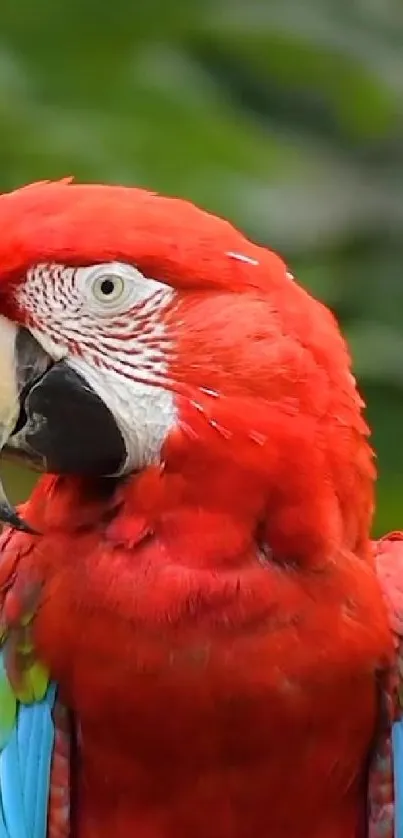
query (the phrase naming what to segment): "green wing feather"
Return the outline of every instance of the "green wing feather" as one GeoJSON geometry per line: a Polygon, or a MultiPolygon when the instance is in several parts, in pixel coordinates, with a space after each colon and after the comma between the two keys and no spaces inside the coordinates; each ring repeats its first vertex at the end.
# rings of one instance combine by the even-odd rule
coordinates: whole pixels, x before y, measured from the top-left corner
{"type": "Polygon", "coordinates": [[[3,655],[0,652],[0,751],[4,748],[9,738],[14,727],[16,718],[17,702],[16,696],[7,676],[3,655]]]}
{"type": "Polygon", "coordinates": [[[31,623],[34,615],[31,613],[22,617],[19,623],[3,629],[0,638],[0,751],[5,745],[13,729],[15,723],[18,701],[24,704],[29,704],[43,700],[49,684],[49,673],[47,669],[42,663],[35,659],[31,633],[31,623]]]}
{"type": "Polygon", "coordinates": [[[44,697],[49,683],[49,671],[38,661],[34,661],[31,665],[24,670],[20,684],[15,690],[15,696],[21,703],[30,704],[37,701],[41,701],[44,697]]]}

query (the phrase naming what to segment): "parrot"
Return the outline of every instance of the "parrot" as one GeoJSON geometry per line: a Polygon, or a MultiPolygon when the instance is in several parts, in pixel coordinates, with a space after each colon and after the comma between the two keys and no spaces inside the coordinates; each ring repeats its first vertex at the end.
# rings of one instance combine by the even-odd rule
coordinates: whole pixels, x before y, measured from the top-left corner
{"type": "Polygon", "coordinates": [[[15,508],[0,485],[0,720],[0,838],[266,838],[401,838],[403,826],[403,736],[400,715],[403,619],[403,535],[399,532],[371,541],[376,469],[364,407],[353,372],[349,350],[333,313],[299,284],[280,254],[250,240],[232,224],[185,200],[130,186],[79,183],[67,178],[30,184],[0,195],[0,446],[3,459],[29,466],[40,474],[29,500],[15,508]]]}

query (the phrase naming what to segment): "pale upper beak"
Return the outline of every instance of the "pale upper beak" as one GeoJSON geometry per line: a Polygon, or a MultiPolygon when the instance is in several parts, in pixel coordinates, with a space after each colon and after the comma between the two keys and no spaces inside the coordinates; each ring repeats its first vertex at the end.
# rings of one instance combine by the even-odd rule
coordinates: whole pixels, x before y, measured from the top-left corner
{"type": "MultiPolygon", "coordinates": [[[[7,445],[12,435],[17,428],[21,412],[21,400],[27,383],[36,380],[49,368],[51,360],[31,336],[29,341],[20,338],[28,333],[22,330],[10,321],[0,315],[0,454],[7,445]]],[[[8,500],[0,478],[0,521],[9,524],[15,528],[31,532],[31,528],[20,517],[8,500]]]]}
{"type": "Polygon", "coordinates": [[[16,368],[16,345],[17,327],[11,322],[0,316],[0,450],[4,447],[17,422],[20,410],[17,373],[16,368]]]}

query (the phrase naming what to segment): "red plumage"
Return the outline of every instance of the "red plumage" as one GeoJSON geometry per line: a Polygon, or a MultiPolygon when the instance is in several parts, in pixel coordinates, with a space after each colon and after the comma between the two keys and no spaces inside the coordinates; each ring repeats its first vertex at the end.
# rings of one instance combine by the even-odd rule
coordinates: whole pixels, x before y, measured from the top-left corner
{"type": "Polygon", "coordinates": [[[367,776],[371,747],[378,730],[380,685],[392,662],[392,641],[368,537],[372,514],[374,469],[360,400],[349,367],[348,353],[331,314],[291,280],[280,257],[249,242],[229,225],[183,202],[122,188],[45,183],[0,198],[0,312],[27,323],[12,291],[30,265],[50,261],[81,265],[117,259],[136,265],[144,274],[171,284],[178,292],[163,318],[171,342],[167,385],[175,395],[178,421],[165,440],[160,464],[122,481],[47,476],[41,480],[24,512],[40,538],[14,533],[4,546],[0,572],[0,587],[18,597],[19,585],[41,584],[33,631],[38,655],[49,666],[77,720],[81,755],[77,767],[74,835],[78,838],[128,838],[257,838],[361,838],[364,834],[367,776]],[[246,263],[230,256],[233,251],[258,263],[246,263]]]}

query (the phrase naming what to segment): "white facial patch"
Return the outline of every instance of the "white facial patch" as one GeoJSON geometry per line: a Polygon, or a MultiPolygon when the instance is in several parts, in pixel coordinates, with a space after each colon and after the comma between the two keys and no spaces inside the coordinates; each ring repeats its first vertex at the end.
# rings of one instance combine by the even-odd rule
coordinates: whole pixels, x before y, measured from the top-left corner
{"type": "Polygon", "coordinates": [[[136,470],[159,461],[163,443],[169,431],[176,423],[176,412],[173,395],[166,385],[169,355],[172,347],[164,326],[163,314],[176,294],[170,286],[144,276],[135,268],[126,264],[114,262],[95,266],[74,268],[57,264],[37,265],[28,272],[26,282],[17,289],[17,301],[28,315],[30,331],[55,361],[65,359],[72,368],[83,377],[111,411],[125,440],[127,451],[125,471],[136,470]]]}
{"type": "Polygon", "coordinates": [[[168,432],[175,425],[176,413],[172,393],[157,385],[150,385],[145,382],[129,381],[120,373],[112,369],[108,370],[92,367],[83,358],[69,357],[69,365],[84,378],[107,406],[115,418],[126,444],[127,458],[122,471],[138,470],[160,461],[161,449],[168,432]]]}

